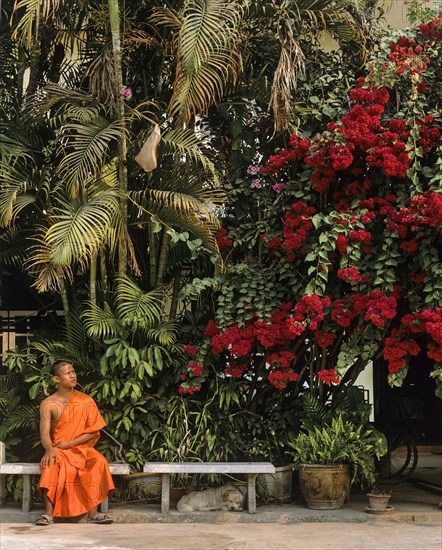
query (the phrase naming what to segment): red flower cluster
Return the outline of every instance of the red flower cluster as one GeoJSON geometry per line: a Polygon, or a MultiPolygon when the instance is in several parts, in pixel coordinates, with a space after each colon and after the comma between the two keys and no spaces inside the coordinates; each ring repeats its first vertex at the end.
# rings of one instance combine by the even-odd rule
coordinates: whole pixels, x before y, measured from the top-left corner
{"type": "Polygon", "coordinates": [[[231,325],[224,333],[216,334],[212,337],[212,351],[214,355],[218,355],[223,351],[229,349],[231,354],[237,357],[244,357],[250,354],[255,337],[255,331],[252,325],[245,328],[240,328],[236,325],[231,325]]]}
{"type": "Polygon", "coordinates": [[[430,42],[436,42],[442,40],[442,11],[433,20],[427,23],[421,23],[419,26],[419,31],[424,39],[430,42]]]}
{"type": "Polygon", "coordinates": [[[420,272],[418,273],[414,270],[412,270],[410,274],[410,279],[413,283],[417,284],[421,284],[425,281],[426,275],[424,272],[420,272]]]}
{"type": "Polygon", "coordinates": [[[420,44],[416,44],[416,40],[414,38],[410,39],[405,36],[401,36],[397,42],[389,44],[390,54],[388,55],[388,59],[393,62],[396,68],[395,70],[396,74],[402,74],[406,73],[410,75],[419,74],[426,71],[430,62],[429,58],[425,54],[424,49],[420,44]]]}
{"type": "Polygon", "coordinates": [[[202,373],[203,368],[202,364],[193,362],[191,362],[187,364],[185,368],[191,376],[196,377],[200,376],[202,373]]]}
{"type": "Polygon", "coordinates": [[[209,320],[204,330],[204,335],[208,338],[210,338],[215,335],[219,333],[219,331],[218,327],[214,321],[213,320],[209,320]]]}
{"type": "Polygon", "coordinates": [[[317,373],[318,378],[324,383],[328,385],[334,384],[338,384],[340,383],[340,379],[334,369],[323,369],[317,373]]]}
{"type": "Polygon", "coordinates": [[[295,359],[296,355],[293,353],[286,351],[278,351],[280,352],[273,353],[268,356],[267,361],[270,365],[274,366],[274,362],[278,364],[276,366],[283,368],[288,368],[293,360],[295,359]]]}
{"type": "Polygon", "coordinates": [[[388,369],[390,373],[395,373],[402,369],[407,364],[406,356],[411,355],[415,356],[419,353],[420,349],[419,345],[413,340],[407,340],[407,331],[397,329],[393,329],[391,336],[385,339],[385,344],[383,356],[388,363],[388,369]]]}
{"type": "Polygon", "coordinates": [[[347,254],[348,244],[348,240],[346,236],[342,234],[339,234],[336,240],[336,246],[339,252],[343,255],[347,254]]]}
{"type": "Polygon", "coordinates": [[[435,121],[434,116],[428,115],[422,120],[417,119],[416,122],[420,127],[419,135],[419,139],[417,143],[417,146],[422,148],[423,152],[427,153],[433,149],[438,143],[441,137],[441,133],[439,129],[433,125],[435,121]]]}
{"type": "Polygon", "coordinates": [[[298,378],[298,374],[294,372],[290,371],[281,371],[277,370],[271,372],[268,377],[269,381],[272,385],[278,389],[285,389],[289,381],[296,381],[298,378]]]}
{"type": "Polygon", "coordinates": [[[351,230],[349,234],[349,239],[352,240],[362,243],[369,243],[371,239],[372,235],[369,231],[361,230],[351,230]]]}
{"type": "Polygon", "coordinates": [[[396,316],[397,306],[397,302],[395,296],[385,296],[381,290],[373,290],[371,294],[368,298],[365,305],[366,311],[364,318],[364,320],[372,322],[376,327],[384,327],[387,320],[391,320],[396,316]]]}
{"type": "Polygon", "coordinates": [[[343,269],[338,269],[337,273],[337,277],[340,279],[350,283],[354,283],[367,282],[369,277],[361,275],[358,269],[354,267],[350,267],[343,269]]]}
{"type": "Polygon", "coordinates": [[[439,232],[442,232],[442,194],[434,192],[427,192],[422,195],[416,196],[410,199],[409,206],[401,209],[392,215],[388,226],[391,230],[396,231],[403,240],[406,237],[408,228],[415,233],[421,229],[425,231],[428,227],[435,229],[439,232]]]}
{"type": "Polygon", "coordinates": [[[198,386],[190,386],[186,387],[181,385],[178,389],[179,393],[182,394],[189,394],[191,395],[200,391],[201,388],[198,386]]]}
{"type": "Polygon", "coordinates": [[[184,349],[184,352],[191,356],[195,356],[198,352],[199,348],[195,346],[189,345],[185,345],[183,349],[184,349]]]}
{"type": "Polygon", "coordinates": [[[299,249],[306,240],[309,232],[312,229],[313,225],[310,218],[315,214],[316,210],[314,207],[309,207],[303,202],[300,201],[292,204],[292,210],[285,213],[285,221],[283,231],[283,240],[281,244],[281,248],[284,249],[287,255],[287,261],[290,262],[294,260],[295,256],[294,252],[299,249]]]}
{"type": "Polygon", "coordinates": [[[412,339],[412,335],[424,333],[431,339],[427,351],[427,356],[438,362],[442,361],[442,308],[437,308],[433,310],[428,309],[417,313],[404,315],[401,321],[401,327],[392,331],[391,336],[386,339],[386,345],[384,351],[384,357],[388,363],[388,370],[392,373],[396,373],[407,364],[407,355],[416,355],[420,352],[420,347],[418,343],[412,339]]]}
{"type": "Polygon", "coordinates": [[[345,299],[338,299],[333,302],[333,307],[331,317],[339,326],[345,327],[349,327],[353,319],[360,315],[363,316],[364,321],[369,321],[374,325],[378,327],[384,327],[387,320],[391,320],[396,316],[397,306],[396,296],[392,295],[387,297],[381,290],[373,290],[370,294],[364,295],[356,293],[345,299]]]}
{"type": "MultiPolygon", "coordinates": [[[[266,241],[266,243],[267,247],[273,250],[278,250],[281,246],[282,241],[281,237],[277,236],[276,236],[266,241]]],[[[268,235],[264,234],[263,237],[264,238],[268,235]]]]}
{"type": "Polygon", "coordinates": [[[290,137],[289,144],[290,149],[286,150],[286,149],[279,151],[277,155],[270,156],[267,162],[260,170],[261,173],[268,174],[276,173],[286,168],[291,161],[303,159],[307,150],[311,144],[307,139],[300,140],[297,135],[294,134],[290,137]]]}
{"type": "Polygon", "coordinates": [[[233,244],[233,240],[225,236],[229,233],[228,232],[225,228],[219,228],[216,235],[216,240],[219,248],[222,249],[230,248],[233,244]]]}
{"type": "Polygon", "coordinates": [[[239,365],[233,361],[230,361],[229,365],[226,369],[226,373],[234,378],[241,378],[244,372],[248,371],[248,365],[245,363],[239,365]]]}
{"type": "Polygon", "coordinates": [[[322,298],[315,294],[303,296],[299,302],[296,305],[294,309],[294,321],[302,325],[308,322],[310,330],[316,330],[319,324],[324,318],[324,310],[330,306],[331,302],[330,298],[327,296],[322,297],[322,298]]]}
{"type": "Polygon", "coordinates": [[[316,338],[316,342],[318,346],[322,348],[326,348],[330,346],[333,342],[336,336],[334,333],[327,332],[323,332],[318,330],[315,334],[316,338]]]}

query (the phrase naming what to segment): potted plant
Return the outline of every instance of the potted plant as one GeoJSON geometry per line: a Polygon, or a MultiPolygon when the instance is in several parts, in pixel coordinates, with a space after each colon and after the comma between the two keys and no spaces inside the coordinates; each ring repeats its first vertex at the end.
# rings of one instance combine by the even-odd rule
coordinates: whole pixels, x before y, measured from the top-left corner
{"type": "Polygon", "coordinates": [[[358,426],[346,417],[345,413],[337,413],[330,422],[312,426],[304,425],[301,431],[291,443],[293,458],[299,470],[299,479],[302,493],[309,508],[318,509],[337,509],[341,507],[348,497],[352,483],[361,486],[373,486],[375,481],[375,459],[380,457],[384,451],[382,436],[370,426],[362,424],[358,426]]]}
{"type": "Polygon", "coordinates": [[[372,513],[383,513],[391,511],[393,508],[388,505],[391,495],[391,491],[385,491],[374,488],[367,494],[369,501],[369,505],[366,509],[367,512],[372,513]]]}

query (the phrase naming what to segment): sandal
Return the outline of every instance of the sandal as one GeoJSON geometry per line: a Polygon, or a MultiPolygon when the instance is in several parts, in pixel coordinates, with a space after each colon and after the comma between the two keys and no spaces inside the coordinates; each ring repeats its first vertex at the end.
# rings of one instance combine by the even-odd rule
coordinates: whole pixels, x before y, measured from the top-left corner
{"type": "Polygon", "coordinates": [[[113,518],[102,513],[97,513],[92,516],[92,517],[87,519],[87,523],[96,524],[110,524],[114,522],[113,518]]]}
{"type": "Polygon", "coordinates": [[[42,526],[49,525],[54,523],[53,518],[53,517],[47,514],[43,514],[37,518],[35,522],[35,525],[42,526]]]}

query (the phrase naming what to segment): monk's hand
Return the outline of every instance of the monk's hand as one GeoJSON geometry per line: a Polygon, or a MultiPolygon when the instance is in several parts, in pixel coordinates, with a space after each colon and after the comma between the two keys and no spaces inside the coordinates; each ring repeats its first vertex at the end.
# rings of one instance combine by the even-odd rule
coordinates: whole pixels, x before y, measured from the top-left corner
{"type": "Polygon", "coordinates": [[[51,461],[53,460],[55,465],[58,461],[58,453],[53,449],[49,450],[51,451],[46,451],[41,461],[41,464],[43,468],[49,467],[51,465],[51,461]]]}
{"type": "Polygon", "coordinates": [[[65,450],[70,448],[73,446],[71,441],[59,441],[54,444],[54,448],[55,446],[58,450],[59,449],[65,450]]]}

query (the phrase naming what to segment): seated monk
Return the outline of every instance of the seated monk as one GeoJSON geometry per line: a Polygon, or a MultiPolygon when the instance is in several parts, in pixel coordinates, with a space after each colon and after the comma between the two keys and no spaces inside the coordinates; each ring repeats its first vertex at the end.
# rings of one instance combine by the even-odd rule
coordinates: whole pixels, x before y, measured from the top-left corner
{"type": "Polygon", "coordinates": [[[66,361],[58,361],[53,366],[52,375],[59,388],[40,404],[40,434],[45,453],[40,463],[41,473],[39,488],[44,500],[45,513],[36,520],[36,525],[50,525],[55,517],[71,517],[87,514],[88,523],[112,523],[112,518],[98,511],[98,506],[115,488],[106,458],[93,448],[99,438],[99,430],[104,427],[105,423],[93,399],[85,394],[75,389],[77,382],[76,374],[73,365],[66,361]]]}

